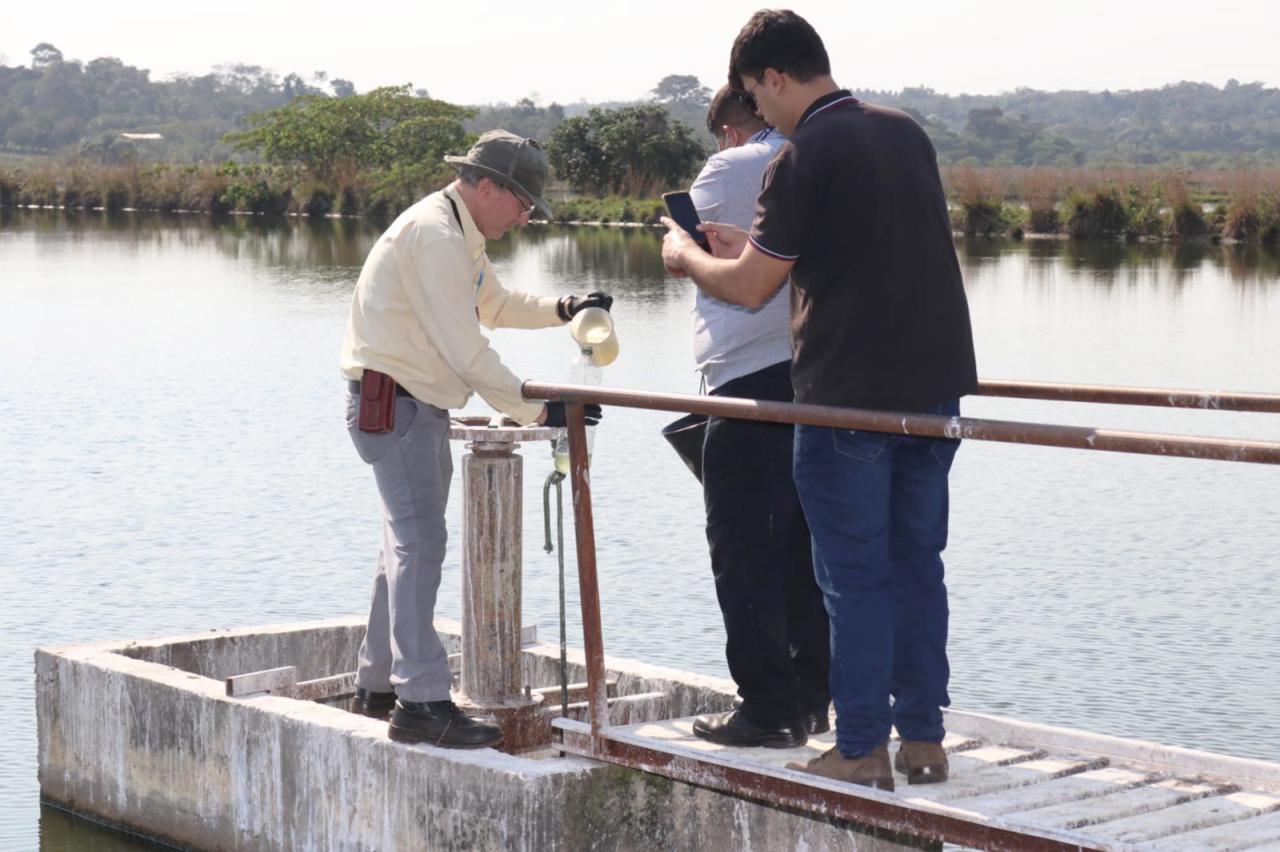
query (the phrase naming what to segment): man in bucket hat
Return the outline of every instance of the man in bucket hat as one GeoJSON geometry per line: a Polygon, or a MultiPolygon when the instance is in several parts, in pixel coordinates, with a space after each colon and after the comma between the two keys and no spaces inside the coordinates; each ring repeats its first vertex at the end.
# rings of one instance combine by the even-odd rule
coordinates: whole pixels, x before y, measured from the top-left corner
{"type": "MultiPolygon", "coordinates": [[[[341,370],[348,384],[347,427],[359,456],[372,467],[383,508],[383,537],[366,634],[360,649],[352,711],[389,720],[392,739],[458,748],[496,746],[502,739],[500,728],[468,718],[450,699],[451,677],[446,654],[432,623],[446,541],[445,510],[452,472],[449,442],[449,409],[461,407],[475,391],[495,409],[523,424],[565,425],[564,404],[528,402],[521,397],[521,380],[503,365],[479,326],[533,328],[561,325],[585,307],[610,308],[612,299],[599,291],[585,296],[541,297],[502,287],[486,254],[486,242],[527,223],[534,210],[551,213],[543,196],[548,160],[536,142],[499,129],[483,134],[466,155],[445,158],[458,172],[457,180],[406,209],[381,236],[367,258],[355,289],[341,355],[341,370]]],[[[599,406],[588,406],[588,422],[599,422],[599,406]]]]}

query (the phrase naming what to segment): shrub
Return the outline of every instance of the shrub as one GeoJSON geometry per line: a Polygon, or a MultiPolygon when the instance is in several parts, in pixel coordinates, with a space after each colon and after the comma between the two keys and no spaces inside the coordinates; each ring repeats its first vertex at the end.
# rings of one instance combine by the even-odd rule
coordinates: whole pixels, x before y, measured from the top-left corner
{"type": "Polygon", "coordinates": [[[1191,198],[1185,173],[1173,172],[1166,176],[1163,185],[1163,195],[1169,207],[1168,234],[1178,241],[1203,239],[1208,233],[1208,224],[1201,206],[1191,198]]]}
{"type": "Polygon", "coordinates": [[[1126,238],[1133,239],[1145,237],[1161,237],[1167,230],[1165,218],[1158,189],[1152,185],[1131,184],[1127,189],[1125,195],[1125,214],[1128,220],[1124,230],[1126,238]]]}
{"type": "Polygon", "coordinates": [[[1115,186],[1109,184],[1095,188],[1092,192],[1075,191],[1066,199],[1067,231],[1072,238],[1116,237],[1126,233],[1129,226],[1129,219],[1125,204],[1115,186]]]}
{"type": "Polygon", "coordinates": [[[1280,194],[1265,196],[1260,207],[1259,239],[1264,244],[1270,246],[1280,244],[1280,194]]]}
{"type": "Polygon", "coordinates": [[[1058,232],[1061,226],[1061,222],[1058,210],[1058,203],[1060,196],[1058,172],[1047,169],[1030,169],[1021,176],[1020,194],[1027,207],[1029,229],[1035,233],[1053,234],[1058,232]]]}
{"type": "Polygon", "coordinates": [[[83,174],[77,169],[72,169],[68,174],[61,188],[60,197],[60,204],[68,209],[74,209],[84,205],[84,198],[87,187],[83,174]]]}
{"type": "Polygon", "coordinates": [[[965,235],[978,235],[989,236],[1004,233],[1007,227],[1004,215],[1004,208],[1002,204],[985,201],[977,201],[963,206],[962,230],[965,235]]]}
{"type": "Polygon", "coordinates": [[[1030,207],[1028,213],[1028,224],[1030,232],[1044,234],[1057,234],[1061,228],[1061,219],[1056,205],[1047,207],[1030,207]]]}
{"type": "Polygon", "coordinates": [[[130,199],[129,186],[118,172],[111,170],[99,175],[97,183],[97,194],[100,201],[99,206],[108,211],[119,211],[129,206],[130,199]]]}
{"type": "Polygon", "coordinates": [[[1170,211],[1170,235],[1178,240],[1193,240],[1205,238],[1209,231],[1208,223],[1199,205],[1189,201],[1176,202],[1170,211]]]}
{"type": "Polygon", "coordinates": [[[193,171],[187,173],[188,177],[183,190],[182,199],[183,208],[217,215],[228,212],[231,208],[223,199],[230,185],[230,179],[220,166],[200,165],[193,171]]]}
{"type": "Polygon", "coordinates": [[[1256,194],[1248,193],[1236,196],[1232,199],[1228,208],[1223,227],[1223,235],[1230,239],[1241,241],[1251,241],[1258,237],[1262,229],[1262,219],[1256,194]]]}
{"type": "Polygon", "coordinates": [[[134,206],[141,209],[171,212],[184,208],[185,185],[196,175],[194,169],[171,166],[163,163],[158,163],[141,173],[136,195],[134,199],[134,206]]]}
{"type": "Polygon", "coordinates": [[[989,235],[1003,233],[1008,226],[1003,207],[1003,192],[997,180],[987,171],[965,166],[951,171],[950,187],[953,200],[961,212],[959,219],[960,229],[967,235],[989,235]]]}
{"type": "Polygon", "coordinates": [[[275,188],[263,177],[237,180],[230,185],[222,197],[222,201],[232,209],[258,214],[283,214],[287,208],[292,192],[288,189],[280,191],[275,188]]]}
{"type": "Polygon", "coordinates": [[[41,206],[54,206],[60,203],[61,195],[57,178],[53,170],[47,167],[43,167],[27,171],[19,171],[17,175],[19,184],[18,197],[18,204],[41,206]]]}
{"type": "Polygon", "coordinates": [[[326,216],[334,208],[335,194],[330,188],[322,184],[314,182],[309,184],[304,184],[301,190],[297,193],[297,197],[302,205],[302,209],[308,216],[319,217],[326,216]]]}
{"type": "Polygon", "coordinates": [[[356,188],[349,184],[347,184],[342,187],[339,200],[338,210],[341,215],[348,216],[353,216],[358,215],[361,211],[362,206],[356,188]]]}
{"type": "Polygon", "coordinates": [[[15,175],[5,171],[0,171],[0,207],[12,207],[16,205],[19,191],[19,185],[15,175]]]}
{"type": "Polygon", "coordinates": [[[606,223],[612,221],[656,225],[661,216],[666,215],[665,206],[661,200],[628,198],[613,196],[599,198],[582,196],[557,201],[552,204],[552,220],[560,223],[575,222],[591,222],[606,223]]]}

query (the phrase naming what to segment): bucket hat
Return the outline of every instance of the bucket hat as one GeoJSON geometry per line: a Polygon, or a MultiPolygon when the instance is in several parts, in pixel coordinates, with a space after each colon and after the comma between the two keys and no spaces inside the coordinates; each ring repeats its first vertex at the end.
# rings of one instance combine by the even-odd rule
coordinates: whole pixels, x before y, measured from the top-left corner
{"type": "Polygon", "coordinates": [[[552,215],[551,207],[543,197],[548,170],[548,161],[546,155],[536,141],[502,130],[491,130],[481,135],[465,156],[447,155],[443,160],[456,168],[471,167],[501,185],[515,190],[532,201],[545,218],[550,219],[552,215]]]}

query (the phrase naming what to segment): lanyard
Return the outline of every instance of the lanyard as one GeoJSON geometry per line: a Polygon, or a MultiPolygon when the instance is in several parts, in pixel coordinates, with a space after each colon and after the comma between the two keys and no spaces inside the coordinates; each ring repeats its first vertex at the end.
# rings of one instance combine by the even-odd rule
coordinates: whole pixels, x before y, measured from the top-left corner
{"type": "MultiPolygon", "coordinates": [[[[455,202],[451,197],[445,196],[451,207],[454,217],[463,233],[465,239],[465,229],[462,224],[459,211],[455,202]]],[[[478,292],[484,282],[484,273],[482,269],[475,284],[475,288],[478,292]]]]}

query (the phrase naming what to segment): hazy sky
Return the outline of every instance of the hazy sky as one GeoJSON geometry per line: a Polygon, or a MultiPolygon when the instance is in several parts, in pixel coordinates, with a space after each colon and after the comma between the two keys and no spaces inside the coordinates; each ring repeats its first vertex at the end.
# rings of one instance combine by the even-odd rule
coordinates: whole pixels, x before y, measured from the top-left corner
{"type": "MultiPolygon", "coordinates": [[[[152,71],[152,80],[183,72],[201,75],[220,63],[243,62],[308,76],[318,69],[353,81],[360,92],[378,85],[410,83],[452,102],[481,103],[532,96],[541,103],[640,99],[665,74],[694,74],[713,89],[724,81],[731,38],[760,3],[726,2],[633,3],[604,0],[537,3],[490,0],[474,2],[370,3],[224,0],[214,4],[128,0],[3,0],[0,4],[0,53],[6,65],[29,64],[31,47],[46,40],[71,60],[111,56],[152,71]]],[[[1134,89],[1191,79],[1221,85],[1230,78],[1280,87],[1280,17],[1275,0],[1228,0],[1192,7],[1166,0],[1053,3],[989,0],[984,3],[814,1],[792,5],[815,25],[827,44],[837,82],[848,87],[886,89],[923,85],[948,93],[994,93],[1022,86],[1044,89],[1134,89]]]]}

